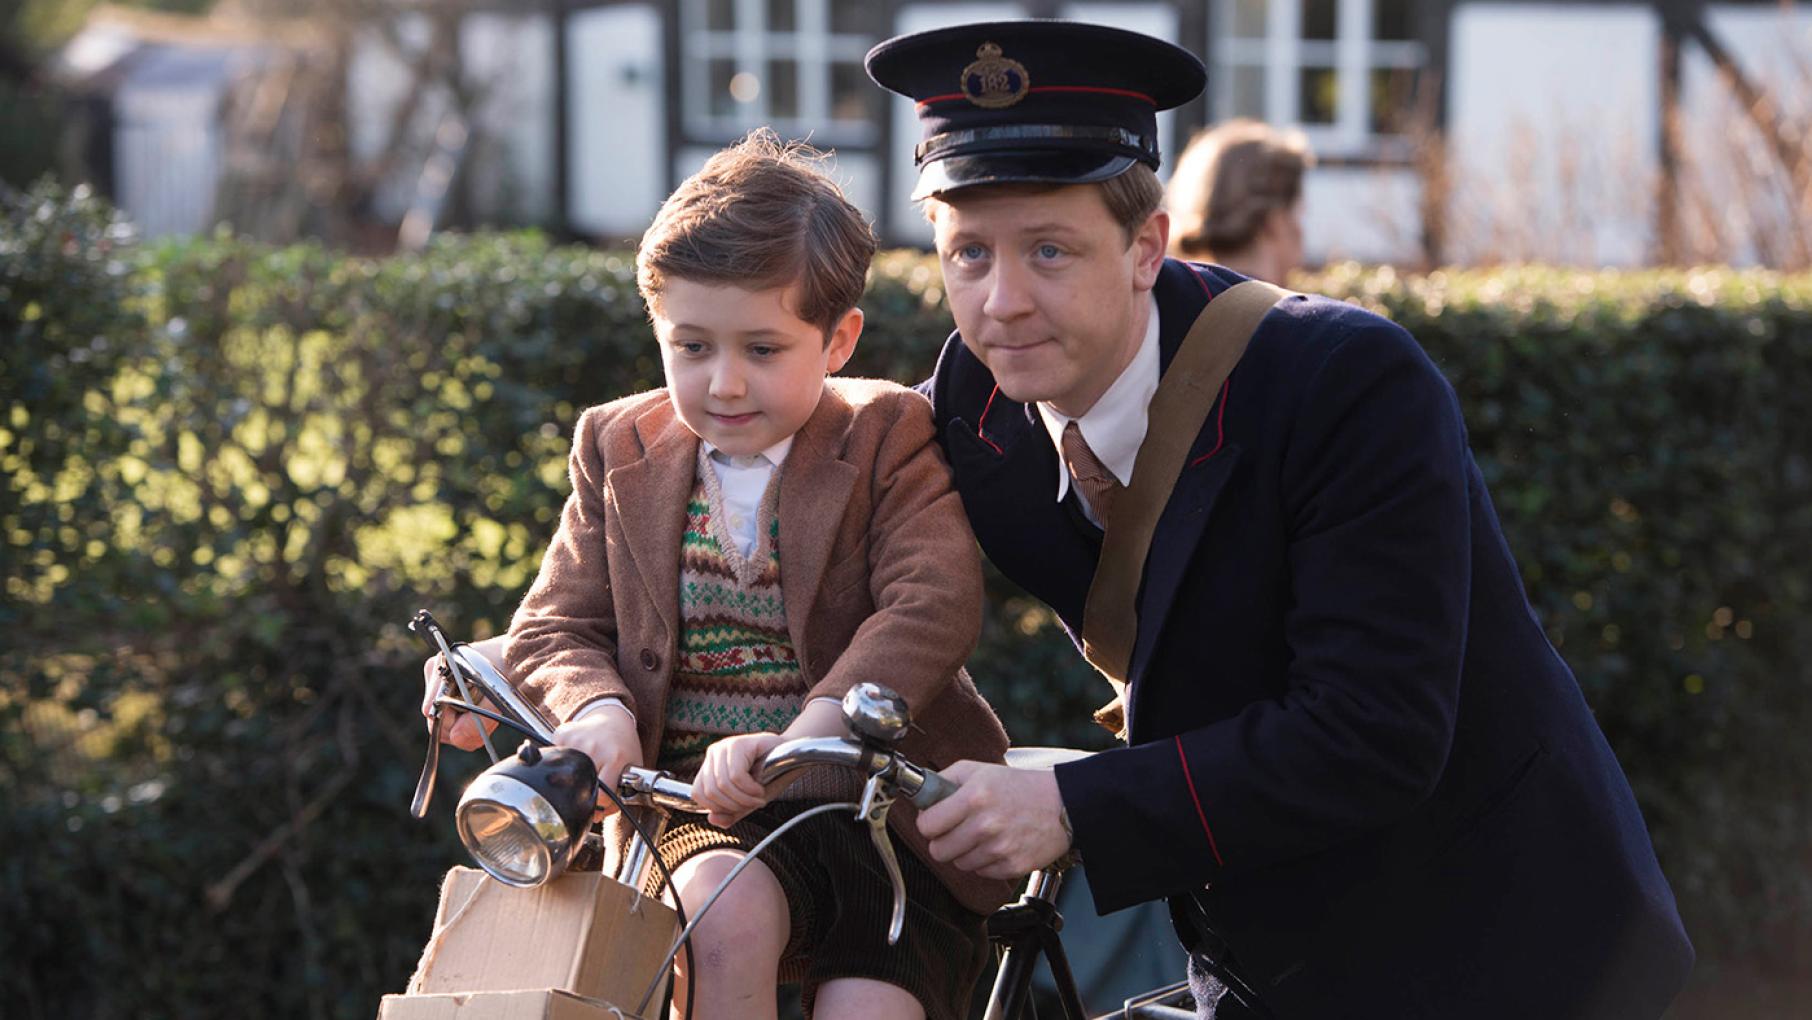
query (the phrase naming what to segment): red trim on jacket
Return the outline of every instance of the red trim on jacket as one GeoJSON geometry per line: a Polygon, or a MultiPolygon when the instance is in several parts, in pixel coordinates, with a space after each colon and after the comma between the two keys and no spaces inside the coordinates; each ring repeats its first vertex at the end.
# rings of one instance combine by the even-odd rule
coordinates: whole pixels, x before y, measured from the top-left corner
{"type": "Polygon", "coordinates": [[[997,454],[1004,455],[1002,448],[985,435],[985,421],[1000,390],[998,383],[992,391],[976,424],[976,432],[978,437],[993,449],[997,454]]]}
{"type": "Polygon", "coordinates": [[[1196,789],[1182,744],[1180,734],[1175,741],[1184,776],[1201,825],[1207,837],[1210,849],[1217,866],[1225,866],[1220,854],[1213,834],[1206,820],[1196,789]]]}
{"type": "Polygon", "coordinates": [[[1211,450],[1190,462],[1189,467],[1198,466],[1214,456],[1224,444],[1224,415],[1230,392],[1230,377],[1224,382],[1217,415],[1217,442],[1211,450]]]}
{"type": "MultiPolygon", "coordinates": [[[[1224,413],[1230,397],[1230,373],[1228,379],[1224,381],[1222,393],[1220,397],[1216,423],[1217,429],[1217,442],[1211,450],[1190,462],[1189,467],[1198,466],[1214,456],[1224,446],[1224,413]]],[[[1211,302],[1214,296],[1199,272],[1192,263],[1188,268],[1211,302]]]]}

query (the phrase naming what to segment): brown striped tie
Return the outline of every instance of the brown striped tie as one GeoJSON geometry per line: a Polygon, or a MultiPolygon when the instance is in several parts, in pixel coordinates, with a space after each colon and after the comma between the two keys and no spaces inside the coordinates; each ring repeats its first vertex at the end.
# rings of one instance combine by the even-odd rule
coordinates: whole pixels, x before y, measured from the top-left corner
{"type": "Polygon", "coordinates": [[[1100,461],[1087,444],[1076,422],[1072,420],[1066,424],[1061,440],[1061,452],[1067,468],[1086,501],[1104,528],[1109,523],[1115,501],[1124,489],[1117,479],[1100,461]]]}

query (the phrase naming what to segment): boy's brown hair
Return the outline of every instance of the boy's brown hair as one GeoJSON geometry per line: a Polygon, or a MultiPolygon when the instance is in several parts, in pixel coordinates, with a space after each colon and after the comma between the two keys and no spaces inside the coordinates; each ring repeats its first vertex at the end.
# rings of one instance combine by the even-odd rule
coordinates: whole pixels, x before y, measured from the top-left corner
{"type": "Polygon", "coordinates": [[[869,224],[820,167],[824,154],[803,143],[784,143],[771,129],[761,128],[716,154],[667,198],[642,238],[637,255],[637,288],[653,311],[669,277],[757,290],[798,285],[795,315],[829,333],[860,300],[877,243],[869,224]]]}

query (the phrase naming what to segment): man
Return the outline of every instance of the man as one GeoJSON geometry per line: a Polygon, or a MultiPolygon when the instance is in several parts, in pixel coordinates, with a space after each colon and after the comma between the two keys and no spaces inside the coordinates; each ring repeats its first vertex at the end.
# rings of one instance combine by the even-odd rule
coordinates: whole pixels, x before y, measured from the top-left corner
{"type": "MultiPolygon", "coordinates": [[[[1218,1016],[1658,1017],[1680,987],[1693,957],[1630,789],[1568,670],[1534,618],[1467,442],[1453,391],[1411,337],[1391,322],[1335,301],[1292,295],[1267,312],[1193,438],[1141,566],[1123,705],[1128,746],[1041,773],[964,762],[948,770],[964,789],[920,817],[934,856],[988,876],[1020,875],[1076,847],[1101,912],[1166,897],[1188,948],[1202,1015],[1214,1015],[1215,977],[1231,985],[1218,1016]]],[[[1147,433],[1150,401],[1198,312],[1241,279],[1225,269],[1167,260],[1154,114],[1195,97],[1205,80],[1199,61],[1172,45],[1120,30],[1058,22],[1010,22],[943,29],[884,41],[867,58],[875,81],[916,100],[922,129],[916,192],[932,222],[956,327],[926,388],[967,512],[988,557],[1080,634],[1105,532],[1147,433]]]]}

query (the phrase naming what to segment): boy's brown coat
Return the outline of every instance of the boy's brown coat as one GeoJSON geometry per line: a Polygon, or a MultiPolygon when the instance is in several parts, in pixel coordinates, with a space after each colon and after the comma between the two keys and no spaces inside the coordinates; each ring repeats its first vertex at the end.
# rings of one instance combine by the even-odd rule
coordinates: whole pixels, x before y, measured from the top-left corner
{"type": "MultiPolygon", "coordinates": [[[[789,633],[814,697],[837,697],[865,679],[887,685],[907,698],[915,725],[899,748],[916,763],[940,768],[961,759],[1000,761],[1008,742],[1000,723],[960,668],[979,635],[982,594],[979,554],[933,433],[929,406],[921,395],[888,382],[829,378],[817,408],[796,437],[779,475],[781,582],[789,633]]],[[[506,656],[522,690],[560,722],[600,696],[622,697],[637,717],[644,764],[656,760],[679,631],[678,586],[685,503],[694,486],[699,439],[681,423],[663,389],[588,409],[576,428],[570,459],[572,491],[537,578],[512,620],[506,656]]],[[[1006,900],[1011,886],[932,862],[909,805],[895,804],[893,828],[969,908],[985,913],[1006,900]]]]}

